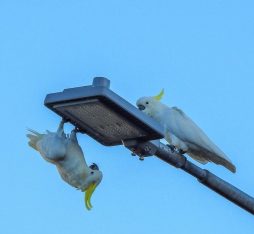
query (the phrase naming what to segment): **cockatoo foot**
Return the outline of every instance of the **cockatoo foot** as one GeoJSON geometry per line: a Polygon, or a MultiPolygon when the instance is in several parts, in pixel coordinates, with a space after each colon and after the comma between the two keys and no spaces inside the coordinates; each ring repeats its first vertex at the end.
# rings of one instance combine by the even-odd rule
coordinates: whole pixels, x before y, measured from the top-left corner
{"type": "Polygon", "coordinates": [[[77,127],[76,126],[74,130],[76,133],[80,132],[80,129],[77,127]]]}
{"type": "Polygon", "coordinates": [[[62,118],[61,123],[64,124],[68,122],[68,120],[64,118],[62,118]]]}
{"type": "Polygon", "coordinates": [[[144,156],[139,156],[139,160],[142,161],[144,161],[144,156]]]}
{"type": "Polygon", "coordinates": [[[172,153],[174,153],[178,150],[177,149],[174,145],[171,145],[167,144],[167,145],[170,149],[172,153]]]}
{"type": "Polygon", "coordinates": [[[73,142],[74,141],[78,142],[77,139],[77,134],[79,131],[80,130],[76,127],[71,131],[70,138],[73,142]]]}
{"type": "Polygon", "coordinates": [[[57,132],[59,136],[64,136],[65,135],[64,132],[64,124],[68,121],[66,121],[63,119],[62,119],[58,127],[57,132]]]}
{"type": "Polygon", "coordinates": [[[179,148],[178,153],[182,155],[186,153],[187,153],[187,151],[180,149],[179,148]]]}

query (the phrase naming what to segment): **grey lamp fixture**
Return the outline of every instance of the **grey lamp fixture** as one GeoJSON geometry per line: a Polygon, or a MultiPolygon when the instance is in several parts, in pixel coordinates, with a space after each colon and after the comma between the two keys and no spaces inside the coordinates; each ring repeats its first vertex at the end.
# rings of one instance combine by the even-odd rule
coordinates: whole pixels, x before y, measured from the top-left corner
{"type": "Polygon", "coordinates": [[[124,141],[134,139],[145,141],[156,139],[163,138],[162,128],[154,121],[139,111],[139,110],[109,89],[110,82],[107,78],[97,77],[93,80],[93,85],[75,88],[66,89],[62,92],[47,95],[45,101],[45,105],[65,119],[69,121],[81,131],[87,134],[104,145],[109,146],[120,145],[124,141]]]}
{"type": "Polygon", "coordinates": [[[254,198],[245,193],[212,173],[199,167],[187,160],[185,156],[171,151],[169,147],[161,143],[159,140],[164,137],[162,128],[159,124],[136,108],[125,100],[109,89],[110,85],[110,81],[103,77],[95,77],[92,85],[88,86],[66,89],[62,92],[55,93],[46,95],[45,105],[50,109],[75,126],[82,132],[90,136],[105,146],[123,145],[141,158],[154,155],[171,165],[175,167],[183,170],[198,179],[198,181],[229,200],[254,215],[254,198]]]}

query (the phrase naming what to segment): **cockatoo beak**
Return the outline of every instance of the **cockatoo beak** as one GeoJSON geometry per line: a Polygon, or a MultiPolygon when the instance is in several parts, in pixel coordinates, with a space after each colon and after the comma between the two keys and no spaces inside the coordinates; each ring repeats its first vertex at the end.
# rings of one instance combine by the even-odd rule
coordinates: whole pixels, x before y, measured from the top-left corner
{"type": "Polygon", "coordinates": [[[139,103],[138,108],[141,112],[142,111],[145,110],[145,106],[140,104],[139,103]]]}
{"type": "Polygon", "coordinates": [[[91,201],[90,202],[93,193],[95,190],[98,184],[96,183],[91,183],[87,189],[86,188],[85,195],[85,205],[88,210],[91,210],[92,206],[91,201]]]}

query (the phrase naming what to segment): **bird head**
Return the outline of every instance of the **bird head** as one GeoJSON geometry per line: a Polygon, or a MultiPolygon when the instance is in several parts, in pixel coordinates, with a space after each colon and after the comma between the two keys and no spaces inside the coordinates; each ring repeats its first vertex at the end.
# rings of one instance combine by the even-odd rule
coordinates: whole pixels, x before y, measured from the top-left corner
{"type": "Polygon", "coordinates": [[[91,198],[93,194],[93,193],[98,185],[99,185],[101,181],[103,176],[101,171],[100,171],[98,166],[94,163],[90,166],[89,167],[89,175],[87,176],[85,185],[83,189],[81,190],[85,191],[85,204],[87,209],[90,210],[92,207],[91,202],[91,198]]]}
{"type": "Polygon", "coordinates": [[[162,98],[164,94],[164,89],[162,89],[160,93],[158,95],[154,96],[146,97],[142,97],[137,100],[136,104],[139,109],[139,110],[152,117],[156,112],[157,114],[160,107],[160,101],[162,98]]]}

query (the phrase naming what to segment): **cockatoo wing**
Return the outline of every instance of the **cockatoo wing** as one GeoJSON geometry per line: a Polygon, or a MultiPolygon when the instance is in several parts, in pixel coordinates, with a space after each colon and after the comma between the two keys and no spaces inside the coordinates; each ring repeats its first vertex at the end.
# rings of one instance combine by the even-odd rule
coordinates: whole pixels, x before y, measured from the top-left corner
{"type": "Polygon", "coordinates": [[[64,159],[64,158],[66,154],[66,144],[67,140],[65,136],[65,135],[57,133],[47,131],[47,133],[45,134],[41,134],[33,130],[29,129],[29,131],[34,134],[27,134],[27,135],[30,139],[29,145],[38,151],[42,155],[45,160],[52,162],[56,162],[56,161],[64,159]]]}
{"type": "Polygon", "coordinates": [[[217,147],[199,127],[181,110],[176,107],[170,109],[171,113],[166,116],[170,116],[167,122],[167,126],[169,131],[182,141],[188,146],[188,153],[195,159],[196,156],[197,161],[201,161],[201,163],[206,163],[207,161],[211,161],[217,164],[223,165],[231,171],[233,172],[237,171],[235,167],[227,156],[217,147]]]}

